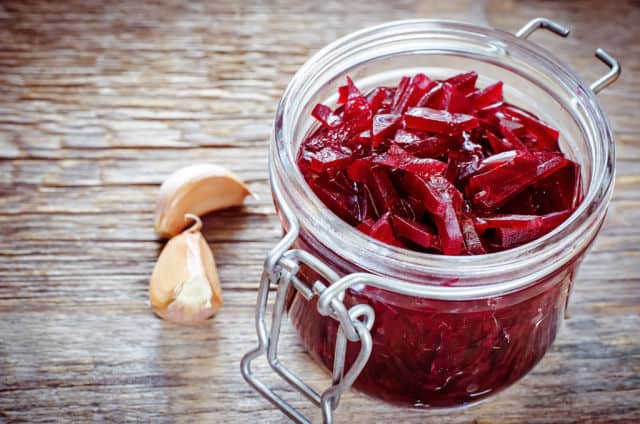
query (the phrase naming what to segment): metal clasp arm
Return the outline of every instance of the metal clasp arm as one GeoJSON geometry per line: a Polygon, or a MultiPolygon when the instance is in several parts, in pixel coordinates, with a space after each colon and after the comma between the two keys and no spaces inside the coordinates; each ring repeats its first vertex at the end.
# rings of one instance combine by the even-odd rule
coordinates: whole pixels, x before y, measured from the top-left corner
{"type": "MultiPolygon", "coordinates": [[[[621,67],[618,61],[601,48],[596,48],[595,56],[607,65],[611,69],[608,73],[590,85],[590,89],[597,94],[605,88],[614,83],[619,77],[621,73],[621,67]]],[[[520,38],[527,39],[532,33],[539,29],[546,29],[562,37],[567,37],[570,33],[569,29],[558,23],[547,18],[538,17],[530,21],[514,34],[520,38]]]]}

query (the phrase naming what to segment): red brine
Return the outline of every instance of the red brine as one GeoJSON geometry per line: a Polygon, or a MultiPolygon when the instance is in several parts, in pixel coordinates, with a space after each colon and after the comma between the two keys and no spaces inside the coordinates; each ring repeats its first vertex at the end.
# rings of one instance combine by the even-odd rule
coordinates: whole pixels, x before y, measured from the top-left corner
{"type": "Polygon", "coordinates": [[[509,249],[534,240],[550,232],[572,213],[580,201],[580,167],[559,151],[559,132],[532,113],[504,102],[502,81],[480,88],[476,87],[477,73],[469,72],[441,81],[433,80],[423,74],[402,77],[397,87],[378,87],[365,96],[350,79],[339,90],[338,107],[334,110],[325,105],[317,104],[312,113],[321,126],[301,144],[298,163],[308,184],[329,209],[367,235],[392,245],[414,250],[449,255],[477,255],[509,249]],[[520,225],[525,215],[532,225],[520,225]],[[498,229],[486,222],[500,222],[498,229]]]}

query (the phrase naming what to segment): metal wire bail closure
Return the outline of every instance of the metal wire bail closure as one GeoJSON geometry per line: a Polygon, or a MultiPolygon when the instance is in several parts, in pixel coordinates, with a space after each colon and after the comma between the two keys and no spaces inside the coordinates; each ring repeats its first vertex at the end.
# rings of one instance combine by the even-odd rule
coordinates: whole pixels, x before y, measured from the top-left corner
{"type": "MultiPolygon", "coordinates": [[[[365,366],[372,352],[372,337],[370,332],[375,320],[374,310],[368,304],[358,304],[347,309],[343,302],[344,293],[350,286],[363,284],[373,286],[397,293],[426,298],[449,300],[462,298],[455,287],[441,287],[418,285],[365,273],[355,273],[341,277],[321,260],[305,251],[292,248],[300,233],[300,225],[295,214],[283,198],[277,179],[271,177],[273,197],[285,221],[286,233],[266,257],[258,294],[255,317],[258,346],[244,355],[241,361],[241,372],[245,380],[257,391],[295,422],[307,424],[311,421],[257,377],[251,369],[252,361],[264,355],[273,371],[285,381],[321,409],[323,424],[333,423],[333,411],[337,408],[341,395],[351,387],[365,366]],[[278,345],[282,321],[285,314],[287,292],[293,288],[308,301],[317,296],[317,310],[323,316],[329,316],[339,323],[336,341],[331,385],[321,393],[316,392],[278,359],[278,345]],[[310,287],[297,276],[302,264],[319,274],[330,286],[316,280],[310,287]],[[360,350],[354,362],[349,369],[345,370],[347,340],[360,343],[360,350]],[[272,285],[277,287],[270,327],[266,318],[269,292],[272,285]]],[[[610,71],[591,85],[590,89],[596,94],[611,84],[619,77],[621,70],[619,63],[602,49],[598,48],[595,55],[610,67],[610,71]]],[[[570,31],[558,23],[545,18],[537,18],[532,20],[515,33],[517,37],[525,39],[538,29],[547,29],[563,37],[568,36],[570,31]]],[[[465,297],[473,298],[476,294],[472,288],[465,288],[465,297]]],[[[494,291],[499,292],[506,288],[496,284],[494,291]]],[[[270,172],[273,177],[273,158],[270,158],[270,172]]]]}
{"type": "Polygon", "coordinates": [[[256,377],[251,368],[251,364],[254,359],[266,354],[267,362],[277,374],[321,409],[324,423],[333,423],[333,410],[337,407],[341,394],[348,390],[362,371],[370,356],[372,349],[372,338],[370,333],[375,317],[373,309],[368,305],[360,304],[347,309],[341,299],[341,295],[332,294],[321,314],[332,318],[339,322],[334,359],[332,385],[320,394],[310,387],[294,373],[282,364],[278,358],[278,345],[282,320],[285,314],[286,293],[293,287],[307,300],[323,294],[328,288],[322,282],[316,281],[311,288],[297,277],[301,263],[310,268],[332,284],[341,279],[331,268],[306,251],[291,248],[299,235],[299,223],[292,210],[282,200],[282,195],[276,182],[272,186],[273,195],[280,206],[288,228],[286,235],[267,256],[259,289],[255,318],[259,345],[243,357],[241,363],[241,371],[244,378],[251,386],[285,413],[291,419],[299,423],[312,422],[256,377]],[[347,340],[360,343],[360,352],[349,369],[345,371],[347,340]],[[277,287],[270,328],[267,324],[266,313],[269,290],[272,284],[277,287]]]}

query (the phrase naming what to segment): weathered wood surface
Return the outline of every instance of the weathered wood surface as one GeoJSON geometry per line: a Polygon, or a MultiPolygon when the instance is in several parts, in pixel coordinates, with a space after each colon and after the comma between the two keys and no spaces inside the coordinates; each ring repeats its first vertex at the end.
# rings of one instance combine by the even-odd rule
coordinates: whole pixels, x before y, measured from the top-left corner
{"type": "MultiPolygon", "coordinates": [[[[2,1],[0,13],[0,421],[23,421],[283,422],[284,417],[243,383],[238,364],[242,353],[254,345],[253,307],[262,258],[280,234],[267,189],[266,146],[276,102],[290,77],[311,53],[344,33],[386,20],[417,17],[447,17],[483,23],[513,31],[531,18],[542,15],[570,24],[575,30],[567,41],[542,32],[532,37],[566,59],[590,81],[606,71],[591,55],[599,45],[620,59],[625,70],[620,82],[599,95],[619,138],[617,188],[603,233],[585,262],[571,302],[571,314],[551,351],[528,377],[489,402],[464,410],[437,414],[391,407],[353,393],[345,396],[337,415],[340,422],[640,422],[640,112],[640,3],[633,1],[526,2],[522,1],[447,2],[427,1],[278,2],[273,4],[229,1],[196,2],[2,1]],[[216,319],[202,327],[184,328],[156,319],[147,308],[147,282],[160,246],[150,226],[156,187],[169,172],[195,160],[225,163],[245,179],[262,200],[252,200],[244,207],[205,218],[206,235],[218,260],[226,304],[216,319]]],[[[289,330],[284,336],[285,360],[319,388],[327,384],[327,378],[307,357],[289,330]]],[[[308,414],[318,415],[282,384],[273,383],[308,414]]]]}

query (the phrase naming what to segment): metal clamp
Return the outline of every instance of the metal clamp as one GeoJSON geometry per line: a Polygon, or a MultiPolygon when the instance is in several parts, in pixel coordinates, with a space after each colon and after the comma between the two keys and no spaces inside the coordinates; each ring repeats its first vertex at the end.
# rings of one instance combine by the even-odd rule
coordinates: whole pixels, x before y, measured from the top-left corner
{"type": "MultiPolygon", "coordinates": [[[[359,304],[347,309],[343,302],[344,291],[337,294],[333,290],[330,299],[326,299],[321,314],[332,318],[339,323],[335,348],[332,378],[332,385],[320,394],[309,386],[293,372],[282,364],[278,358],[278,345],[282,321],[285,314],[287,293],[293,286],[307,301],[316,296],[321,296],[328,289],[323,282],[317,281],[310,287],[297,276],[301,264],[313,270],[331,285],[340,280],[339,276],[319,259],[305,251],[291,248],[298,237],[300,229],[297,218],[285,203],[279,202],[288,230],[283,238],[268,255],[265,261],[265,267],[259,288],[255,319],[259,345],[241,359],[241,372],[246,381],[256,390],[281,410],[295,422],[307,424],[312,422],[253,374],[251,367],[252,360],[264,355],[272,369],[289,384],[321,409],[324,423],[333,423],[333,412],[338,405],[341,394],[348,390],[362,371],[370,356],[372,349],[372,338],[370,333],[375,317],[374,311],[369,305],[359,304]],[[360,351],[350,368],[345,370],[347,340],[360,343],[360,351]],[[277,286],[277,290],[270,329],[266,321],[266,311],[271,283],[277,286]]],[[[272,190],[277,201],[282,199],[279,187],[274,183],[272,190]]]]}
{"type": "MultiPolygon", "coordinates": [[[[389,279],[366,273],[355,273],[341,277],[321,260],[307,252],[293,247],[300,233],[300,227],[297,217],[283,199],[279,186],[273,175],[273,160],[270,159],[273,197],[285,221],[286,234],[269,253],[264,263],[264,270],[259,287],[255,318],[258,346],[244,355],[241,361],[241,371],[244,378],[252,387],[294,421],[298,423],[310,424],[311,421],[256,376],[250,367],[254,360],[264,355],[273,371],[315,405],[321,409],[324,424],[333,423],[333,411],[337,408],[341,395],[350,388],[364,368],[372,352],[372,337],[370,332],[375,320],[374,310],[367,304],[358,304],[347,309],[343,301],[346,290],[355,285],[368,285],[416,297],[446,300],[461,300],[475,298],[479,295],[474,287],[444,287],[419,285],[404,281],[389,279]],[[293,288],[308,301],[317,296],[317,310],[321,315],[330,317],[338,322],[331,386],[321,393],[317,392],[281,363],[278,357],[278,345],[282,321],[285,314],[287,293],[293,288]],[[301,264],[317,273],[329,285],[317,280],[310,286],[298,277],[301,264]],[[360,351],[349,369],[345,370],[347,340],[360,343],[360,351]],[[266,312],[271,284],[277,287],[270,327],[267,323],[266,312]]],[[[596,49],[596,56],[611,68],[610,72],[592,84],[589,88],[597,93],[617,79],[621,71],[619,63],[602,49],[596,49]]],[[[570,33],[568,29],[546,18],[536,18],[517,31],[516,36],[525,39],[539,28],[550,30],[564,38],[570,33]]],[[[489,295],[503,293],[519,285],[517,280],[493,285],[490,291],[485,290],[482,295],[489,295]]]]}
{"type": "MultiPolygon", "coordinates": [[[[590,85],[590,89],[597,94],[605,88],[614,83],[619,77],[621,73],[621,67],[618,61],[601,48],[597,48],[595,52],[595,56],[607,65],[611,69],[608,73],[590,85]]],[[[562,25],[556,22],[546,18],[535,18],[524,25],[521,29],[517,31],[515,35],[520,38],[526,39],[534,32],[539,29],[546,29],[564,38],[570,34],[570,30],[562,25]]]]}

